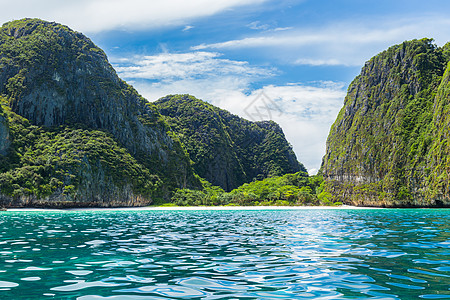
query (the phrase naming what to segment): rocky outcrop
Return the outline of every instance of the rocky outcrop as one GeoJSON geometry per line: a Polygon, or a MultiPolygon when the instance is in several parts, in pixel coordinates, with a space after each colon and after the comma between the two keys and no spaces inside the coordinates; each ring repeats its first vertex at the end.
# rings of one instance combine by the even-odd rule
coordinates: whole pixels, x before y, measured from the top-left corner
{"type": "MultiPolygon", "coordinates": [[[[8,147],[12,149],[0,167],[0,193],[3,197],[21,205],[56,202],[96,203],[100,205],[133,205],[153,202],[155,195],[161,198],[168,198],[169,192],[177,188],[201,188],[200,182],[193,172],[189,159],[179,141],[171,137],[169,127],[153,104],[145,100],[130,86],[120,79],[108,61],[104,52],[83,35],[65,26],[36,19],[24,19],[4,24],[0,29],[0,92],[2,104],[8,111],[8,117],[0,117],[0,154],[5,154],[8,147]],[[124,184],[118,184],[118,179],[111,185],[111,174],[101,179],[94,172],[91,179],[84,173],[76,173],[80,166],[72,165],[59,166],[76,178],[75,185],[58,171],[53,169],[51,174],[38,172],[36,166],[46,165],[44,160],[34,164],[23,159],[27,149],[40,149],[31,159],[41,158],[43,141],[67,129],[74,133],[79,129],[107,133],[112,143],[116,143],[122,156],[122,151],[135,160],[127,166],[133,169],[120,171],[124,176],[124,184]],[[136,165],[143,178],[155,176],[162,180],[158,190],[145,191],[139,188],[136,180],[130,175],[136,173],[136,165]],[[21,181],[21,174],[26,169],[43,180],[21,181]],[[64,186],[75,186],[76,197],[69,196],[61,191],[64,186]],[[53,185],[46,189],[50,180],[53,175],[63,186],[53,185]],[[15,125],[8,129],[6,118],[15,125]],[[22,122],[22,126],[15,126],[16,122],[22,122]],[[22,118],[31,124],[26,125],[22,118]],[[31,133],[28,128],[34,128],[31,133]]],[[[86,149],[88,162],[92,163],[98,153],[97,148],[86,149]]],[[[100,160],[106,171],[115,169],[107,166],[116,159],[100,160]]],[[[105,147],[92,140],[91,147],[105,147]]],[[[84,146],[74,142],[74,148],[84,146]]],[[[61,153],[50,153],[51,158],[61,153]]],[[[110,154],[103,151],[101,155],[110,154]]]]}
{"type": "Polygon", "coordinates": [[[84,172],[76,177],[82,182],[72,191],[67,191],[66,187],[71,187],[68,185],[55,189],[52,194],[43,196],[32,194],[23,193],[18,195],[10,195],[0,194],[0,207],[17,208],[27,207],[46,208],[71,208],[94,207],[128,207],[147,206],[153,203],[154,199],[149,194],[145,195],[136,192],[136,189],[130,184],[118,184],[109,176],[105,174],[103,170],[96,170],[93,172],[84,172]]]}
{"type": "Polygon", "coordinates": [[[327,150],[323,160],[321,171],[327,183],[327,188],[340,202],[356,205],[396,207],[422,207],[450,205],[447,188],[436,185],[436,180],[447,172],[446,154],[443,150],[448,140],[447,128],[448,90],[444,87],[448,81],[448,45],[442,48],[437,47],[428,39],[405,42],[392,47],[376,56],[366,63],[361,72],[349,86],[344,105],[331,129],[327,142],[327,150]]]}
{"type": "Polygon", "coordinates": [[[154,103],[183,143],[193,162],[195,172],[215,185],[221,186],[224,190],[229,191],[245,183],[272,176],[276,176],[307,170],[298,161],[280,126],[272,121],[253,122],[249,121],[188,95],[173,95],[162,98],[154,103]]]}
{"type": "Polygon", "coordinates": [[[134,206],[147,205],[159,198],[163,198],[169,185],[138,161],[109,134],[104,132],[90,129],[76,129],[66,126],[55,128],[49,128],[31,125],[27,119],[23,118],[12,112],[6,112],[10,125],[11,145],[6,155],[0,156],[0,207],[71,207],[94,206],[108,207],[115,206],[134,206]]]}
{"type": "Polygon", "coordinates": [[[0,110],[0,155],[6,155],[10,144],[9,135],[9,130],[6,118],[1,114],[2,111],[0,110]]]}
{"type": "MultiPolygon", "coordinates": [[[[427,180],[427,196],[432,199],[443,205],[449,205],[450,193],[450,62],[449,62],[437,91],[433,108],[433,123],[434,127],[433,134],[433,139],[430,145],[430,150],[427,157],[429,166],[429,174],[427,180]]],[[[447,48],[450,52],[450,44],[447,44],[447,48]]]]}

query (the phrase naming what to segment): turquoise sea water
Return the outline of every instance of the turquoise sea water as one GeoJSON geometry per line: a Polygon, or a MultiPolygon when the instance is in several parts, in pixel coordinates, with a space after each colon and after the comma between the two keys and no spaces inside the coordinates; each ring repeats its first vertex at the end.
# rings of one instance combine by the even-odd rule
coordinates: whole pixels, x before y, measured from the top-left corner
{"type": "Polygon", "coordinates": [[[450,299],[450,210],[405,210],[384,209],[380,210],[311,210],[267,211],[144,211],[0,212],[0,299],[215,299],[450,299]]]}

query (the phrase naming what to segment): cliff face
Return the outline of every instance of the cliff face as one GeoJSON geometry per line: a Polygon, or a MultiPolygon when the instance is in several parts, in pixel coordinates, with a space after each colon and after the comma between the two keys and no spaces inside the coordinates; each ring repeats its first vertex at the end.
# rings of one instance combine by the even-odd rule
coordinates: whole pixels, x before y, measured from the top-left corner
{"type": "MultiPolygon", "coordinates": [[[[433,134],[434,138],[431,144],[428,156],[429,166],[429,175],[428,179],[429,197],[449,206],[450,200],[450,62],[449,62],[436,94],[436,99],[434,104],[433,117],[433,121],[434,129],[433,134]]],[[[444,49],[450,54],[450,44],[447,44],[444,49]]],[[[450,55],[447,55],[447,60],[449,60],[450,55]]]]}
{"type": "Polygon", "coordinates": [[[331,129],[327,142],[327,151],[324,157],[321,170],[327,183],[327,189],[335,196],[337,201],[355,205],[384,206],[433,206],[450,205],[447,175],[448,168],[447,157],[448,128],[449,70],[447,65],[449,44],[440,49],[433,44],[430,39],[411,41],[392,47],[376,56],[366,63],[361,72],[349,86],[344,105],[331,129]]]}
{"type": "MultiPolygon", "coordinates": [[[[156,193],[161,196],[166,192],[177,187],[199,187],[200,183],[193,173],[189,159],[178,140],[171,137],[168,126],[153,104],[147,102],[134,89],[119,78],[107,60],[106,55],[86,37],[64,26],[35,19],[25,19],[4,24],[0,29],[0,92],[4,109],[8,111],[8,117],[0,117],[0,155],[23,156],[24,150],[17,141],[23,138],[21,129],[9,122],[14,128],[8,128],[6,119],[15,120],[21,117],[31,124],[22,127],[37,126],[44,136],[38,134],[38,140],[53,132],[64,129],[87,129],[92,132],[106,132],[108,140],[134,159],[131,165],[138,165],[146,171],[144,176],[156,176],[166,184],[156,193]],[[13,147],[7,152],[11,138],[13,147]]],[[[140,191],[130,172],[124,181],[130,181],[129,185],[117,185],[105,167],[102,157],[97,171],[76,174],[79,167],[89,169],[95,161],[88,153],[85,158],[80,160],[80,164],[87,162],[86,166],[72,166],[67,171],[78,178],[76,189],[77,193],[64,193],[62,188],[72,185],[71,181],[58,177],[64,187],[52,186],[51,191],[40,197],[33,191],[12,192],[4,194],[4,190],[9,191],[9,184],[15,180],[3,178],[3,188],[0,192],[12,202],[31,204],[27,199],[35,200],[51,196],[59,201],[69,201],[94,202],[109,201],[107,205],[128,205],[132,203],[150,203],[155,191],[140,191]],[[99,170],[105,170],[104,176],[97,172],[99,170]],[[93,180],[80,180],[85,177],[93,180]]],[[[4,172],[14,173],[17,168],[23,166],[23,162],[18,161],[17,165],[5,164],[2,168],[4,172]]],[[[28,148],[38,147],[30,139],[28,148]]],[[[74,146],[81,147],[81,143],[74,146]]]]}
{"type": "Polygon", "coordinates": [[[195,172],[215,185],[221,186],[224,190],[229,191],[245,183],[250,182],[254,179],[261,179],[270,176],[276,176],[307,170],[298,161],[278,124],[271,121],[257,122],[251,122],[188,95],[166,96],[154,103],[183,143],[192,161],[195,172]]]}
{"type": "Polygon", "coordinates": [[[8,153],[7,152],[10,143],[9,138],[9,129],[7,121],[7,119],[3,113],[1,106],[0,107],[0,155],[4,155],[8,153]]]}
{"type": "Polygon", "coordinates": [[[31,125],[28,120],[12,112],[4,105],[8,119],[11,143],[6,155],[0,156],[0,206],[11,207],[33,206],[52,207],[75,207],[98,206],[102,207],[117,206],[137,206],[150,204],[155,197],[164,197],[163,187],[168,185],[137,160],[108,133],[98,130],[74,128],[67,126],[49,128],[31,125]]]}

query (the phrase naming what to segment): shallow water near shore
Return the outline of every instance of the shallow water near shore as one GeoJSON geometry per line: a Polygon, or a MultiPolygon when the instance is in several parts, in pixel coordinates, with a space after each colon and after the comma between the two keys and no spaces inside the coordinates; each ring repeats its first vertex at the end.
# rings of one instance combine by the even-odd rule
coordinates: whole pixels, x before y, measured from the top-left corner
{"type": "Polygon", "coordinates": [[[25,299],[228,299],[450,299],[450,210],[441,209],[313,210],[152,211],[94,211],[0,212],[0,298],[25,299]]]}

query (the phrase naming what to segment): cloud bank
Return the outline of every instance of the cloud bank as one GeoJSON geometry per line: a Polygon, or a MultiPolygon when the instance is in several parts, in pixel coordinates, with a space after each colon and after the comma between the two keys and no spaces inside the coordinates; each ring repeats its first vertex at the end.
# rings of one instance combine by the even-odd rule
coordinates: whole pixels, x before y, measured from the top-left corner
{"type": "Polygon", "coordinates": [[[262,3],[266,0],[192,0],[188,1],[182,0],[107,0],[82,0],[72,1],[50,0],[18,0],[14,1],[4,1],[1,6],[0,19],[3,23],[15,19],[19,19],[27,17],[34,17],[65,24],[78,31],[89,33],[117,29],[125,29],[130,30],[154,28],[177,25],[181,25],[190,20],[196,18],[210,16],[220,12],[244,6],[262,3]]]}
{"type": "Polygon", "coordinates": [[[406,40],[417,39],[425,37],[434,38],[440,46],[449,41],[450,32],[450,18],[441,16],[423,16],[415,18],[401,18],[395,19],[374,18],[363,22],[356,20],[342,22],[336,21],[322,27],[308,28],[289,28],[283,31],[265,32],[250,35],[237,39],[223,41],[215,43],[194,45],[190,50],[205,50],[226,51],[247,50],[256,49],[270,53],[284,53],[278,59],[290,64],[317,66],[361,66],[367,60],[374,55],[392,45],[400,43],[406,40]]]}
{"type": "Polygon", "coordinates": [[[140,56],[136,56],[132,58],[121,59],[116,62],[116,69],[124,78],[133,78],[167,80],[172,81],[176,80],[196,78],[195,79],[227,76],[231,74],[235,75],[240,74],[240,78],[247,78],[251,77],[253,80],[259,77],[273,76],[276,71],[274,69],[251,66],[245,61],[239,61],[221,58],[222,54],[216,52],[194,51],[196,52],[178,53],[161,53],[156,55],[140,56]]]}

